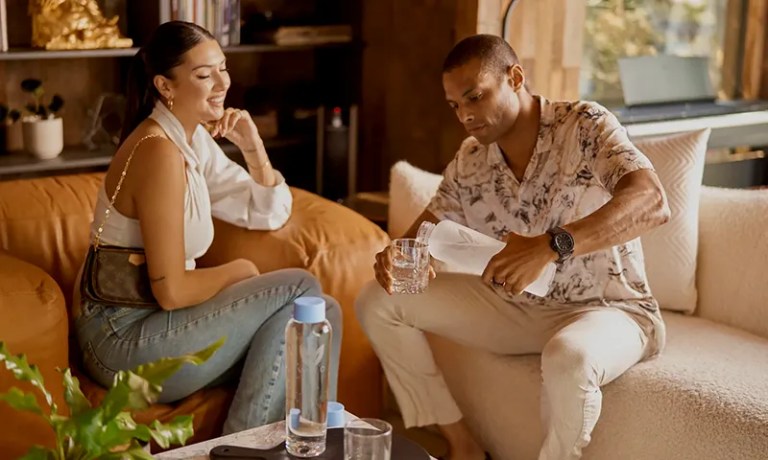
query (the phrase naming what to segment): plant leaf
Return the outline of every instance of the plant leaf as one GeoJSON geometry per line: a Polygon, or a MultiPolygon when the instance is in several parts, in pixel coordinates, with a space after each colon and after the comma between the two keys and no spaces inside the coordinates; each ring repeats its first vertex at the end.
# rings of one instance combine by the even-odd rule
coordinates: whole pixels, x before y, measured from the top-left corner
{"type": "Polygon", "coordinates": [[[116,375],[113,386],[109,389],[102,402],[101,407],[105,421],[111,420],[125,409],[136,410],[144,409],[157,401],[162,390],[161,384],[176,372],[185,363],[199,365],[211,357],[224,343],[227,337],[223,337],[206,348],[195,353],[171,358],[164,358],[154,362],[139,366],[135,371],[121,371],[116,375]]]}
{"type": "Polygon", "coordinates": [[[21,354],[15,356],[10,354],[4,342],[0,341],[0,362],[5,362],[5,367],[13,374],[16,379],[23,381],[29,381],[34,387],[38,388],[44,396],[47,403],[51,408],[52,413],[56,413],[57,409],[54,403],[51,395],[44,386],[44,380],[39,368],[35,365],[29,365],[26,356],[21,354]]]}
{"type": "Polygon", "coordinates": [[[1,104],[0,105],[0,122],[6,121],[5,120],[9,113],[9,109],[5,106],[1,104]]]}
{"type": "Polygon", "coordinates": [[[56,458],[55,454],[50,450],[37,445],[30,448],[28,452],[23,456],[18,459],[20,460],[52,460],[56,458]]]}
{"type": "Polygon", "coordinates": [[[98,458],[105,451],[104,447],[99,444],[99,437],[104,424],[101,411],[98,409],[92,409],[75,416],[70,417],[67,421],[63,423],[62,432],[72,440],[73,444],[79,451],[84,453],[84,458],[98,458]]]}
{"type": "Polygon", "coordinates": [[[7,393],[0,393],[0,401],[4,401],[10,405],[13,409],[30,412],[40,415],[42,415],[42,411],[33,395],[28,393],[24,393],[16,387],[12,387],[7,393]]]}
{"type": "Polygon", "coordinates": [[[55,94],[52,98],[51,102],[47,108],[51,111],[49,112],[55,113],[59,111],[64,106],[64,102],[63,98],[59,95],[55,94]]]}
{"type": "Polygon", "coordinates": [[[184,445],[189,438],[193,435],[192,415],[176,416],[169,424],[163,424],[156,420],[152,423],[151,436],[160,447],[166,449],[173,445],[177,444],[184,445]]]}
{"type": "Polygon", "coordinates": [[[153,460],[153,457],[147,452],[138,443],[134,442],[130,446],[129,448],[123,451],[118,452],[110,453],[100,456],[100,460],[111,460],[136,459],[153,460]]]}
{"type": "Polygon", "coordinates": [[[105,453],[114,447],[125,445],[135,440],[146,442],[150,441],[152,437],[149,428],[144,425],[140,425],[136,423],[128,412],[121,412],[118,416],[106,423],[99,434],[98,443],[103,449],[105,453]]]}
{"type": "Polygon", "coordinates": [[[21,113],[19,110],[15,109],[11,109],[9,113],[9,116],[12,121],[13,122],[14,122],[18,121],[21,117],[21,113]]]}
{"type": "Polygon", "coordinates": [[[156,401],[159,397],[161,390],[161,386],[152,384],[145,379],[129,371],[119,371],[115,378],[113,385],[108,391],[103,400],[100,409],[102,412],[104,420],[108,421],[113,419],[125,409],[136,410],[144,409],[156,401]]]}
{"type": "Polygon", "coordinates": [[[171,376],[185,363],[199,365],[207,361],[224,343],[227,337],[223,337],[218,340],[204,349],[194,353],[172,358],[164,358],[152,363],[139,366],[134,372],[138,376],[144,378],[152,384],[160,385],[171,376]]]}
{"type": "Polygon", "coordinates": [[[25,92],[33,93],[37,90],[43,86],[41,80],[35,79],[29,78],[31,79],[26,79],[21,82],[21,89],[25,92]]]}
{"type": "Polygon", "coordinates": [[[72,376],[70,369],[66,369],[64,373],[64,383],[65,391],[64,396],[72,415],[75,416],[91,409],[91,404],[82,392],[81,390],[79,381],[76,377],[72,376]]]}

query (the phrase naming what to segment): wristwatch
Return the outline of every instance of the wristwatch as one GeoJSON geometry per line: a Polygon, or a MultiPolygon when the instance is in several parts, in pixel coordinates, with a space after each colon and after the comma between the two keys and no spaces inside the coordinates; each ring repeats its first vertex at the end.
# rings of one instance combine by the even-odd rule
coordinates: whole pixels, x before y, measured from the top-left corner
{"type": "Polygon", "coordinates": [[[547,231],[551,238],[550,241],[550,246],[558,255],[557,263],[559,264],[569,259],[573,255],[575,244],[573,236],[566,230],[560,227],[555,227],[547,231]]]}

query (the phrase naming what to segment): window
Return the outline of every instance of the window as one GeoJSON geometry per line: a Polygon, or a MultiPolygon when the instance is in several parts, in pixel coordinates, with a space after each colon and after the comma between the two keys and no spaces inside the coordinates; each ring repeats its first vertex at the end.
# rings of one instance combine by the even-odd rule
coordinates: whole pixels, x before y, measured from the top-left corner
{"type": "Polygon", "coordinates": [[[622,104],[622,92],[618,68],[618,58],[662,54],[684,56],[709,56],[711,83],[722,94],[724,63],[726,27],[729,3],[738,0],[588,0],[584,39],[584,53],[581,70],[580,89],[581,97],[609,104],[622,104]]]}

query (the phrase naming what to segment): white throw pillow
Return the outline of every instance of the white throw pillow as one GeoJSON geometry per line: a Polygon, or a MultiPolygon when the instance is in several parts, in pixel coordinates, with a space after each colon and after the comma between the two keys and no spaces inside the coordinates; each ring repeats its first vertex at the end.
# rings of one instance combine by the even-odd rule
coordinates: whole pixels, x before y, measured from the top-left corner
{"type": "Polygon", "coordinates": [[[410,227],[415,220],[425,209],[431,199],[435,195],[442,179],[441,175],[430,173],[415,167],[404,161],[400,161],[391,168],[390,177],[388,220],[388,232],[391,238],[401,237],[410,227]]]}
{"type": "Polygon", "coordinates": [[[652,293],[663,309],[688,313],[694,313],[697,303],[696,274],[698,244],[699,206],[707,144],[711,130],[707,129],[661,137],[641,139],[633,143],[650,159],[665,190],[671,213],[670,222],[653,230],[641,238],[645,257],[645,265],[652,293]]]}

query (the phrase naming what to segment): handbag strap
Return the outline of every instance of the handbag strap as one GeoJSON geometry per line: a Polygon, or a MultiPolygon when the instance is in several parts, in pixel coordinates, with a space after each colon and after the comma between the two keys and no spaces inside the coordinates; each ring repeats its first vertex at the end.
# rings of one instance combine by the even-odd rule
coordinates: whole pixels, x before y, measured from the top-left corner
{"type": "Polygon", "coordinates": [[[122,185],[132,159],[139,145],[144,141],[150,138],[163,137],[157,134],[150,134],[143,137],[137,141],[127,159],[120,177],[111,198],[108,206],[105,211],[104,215],[95,235],[93,243],[95,248],[99,246],[102,233],[107,220],[110,214],[110,209],[114,207],[114,204],[122,185]]]}

